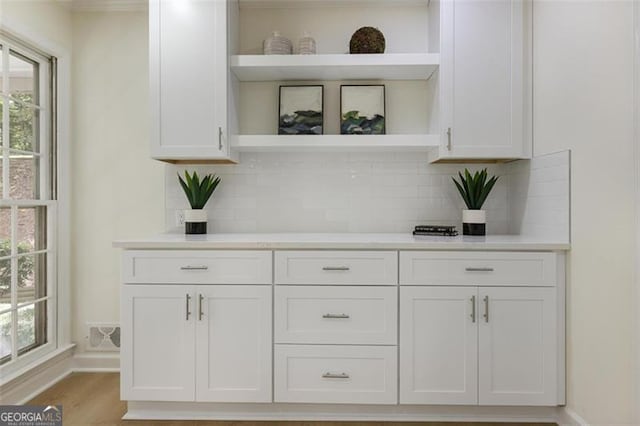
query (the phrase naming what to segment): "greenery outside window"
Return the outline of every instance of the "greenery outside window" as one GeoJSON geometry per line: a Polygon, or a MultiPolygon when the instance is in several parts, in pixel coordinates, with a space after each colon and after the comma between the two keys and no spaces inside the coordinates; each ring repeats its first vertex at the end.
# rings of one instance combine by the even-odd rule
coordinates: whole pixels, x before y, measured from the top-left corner
{"type": "Polygon", "coordinates": [[[55,59],[0,32],[0,303],[0,374],[27,357],[45,353],[56,348],[56,328],[55,295],[56,283],[55,216],[56,212],[55,147],[55,59]]]}

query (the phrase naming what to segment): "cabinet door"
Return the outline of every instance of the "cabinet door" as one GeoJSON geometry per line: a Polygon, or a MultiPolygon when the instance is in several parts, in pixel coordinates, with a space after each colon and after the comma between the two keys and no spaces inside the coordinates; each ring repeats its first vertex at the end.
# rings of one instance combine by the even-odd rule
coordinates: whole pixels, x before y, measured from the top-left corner
{"type": "Polygon", "coordinates": [[[194,401],[195,395],[194,371],[195,353],[195,322],[193,294],[194,286],[173,285],[169,286],[145,285],[125,285],[122,290],[121,303],[122,344],[121,349],[121,399],[126,400],[169,401],[194,401]]]}
{"type": "Polygon", "coordinates": [[[480,288],[479,293],[482,316],[479,325],[479,404],[484,405],[556,405],[557,359],[556,290],[552,288],[480,288]]]}
{"type": "Polygon", "coordinates": [[[402,287],[400,291],[400,404],[477,404],[477,399],[477,287],[402,287]]]}
{"type": "Polygon", "coordinates": [[[151,0],[149,6],[150,56],[150,90],[152,117],[152,158],[166,160],[213,159],[228,159],[227,126],[227,2],[223,0],[151,0]]]}
{"type": "Polygon", "coordinates": [[[232,286],[197,286],[198,309],[196,313],[197,319],[196,368],[196,401],[231,402],[271,402],[272,352],[272,286],[254,286],[234,285],[232,286]]]}
{"type": "Polygon", "coordinates": [[[454,0],[441,3],[442,38],[441,57],[442,106],[443,126],[442,132],[443,142],[439,153],[441,158],[527,158],[531,156],[530,98],[530,40],[529,9],[531,2],[519,0],[454,0]]]}

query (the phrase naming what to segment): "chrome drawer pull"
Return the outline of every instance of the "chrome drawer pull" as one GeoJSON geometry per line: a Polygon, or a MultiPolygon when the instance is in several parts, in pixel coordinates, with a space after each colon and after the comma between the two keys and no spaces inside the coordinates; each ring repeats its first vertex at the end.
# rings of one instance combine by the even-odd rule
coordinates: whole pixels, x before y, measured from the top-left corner
{"type": "Polygon", "coordinates": [[[326,378],[343,379],[347,379],[351,377],[346,373],[335,373],[327,372],[323,374],[322,373],[322,378],[326,378]]]}
{"type": "Polygon", "coordinates": [[[466,266],[465,271],[470,272],[493,272],[494,270],[494,268],[488,267],[467,267],[466,266]]]}
{"type": "Polygon", "coordinates": [[[191,296],[188,294],[186,294],[186,320],[188,321],[189,319],[191,314],[190,305],[191,296]]]}
{"type": "Polygon", "coordinates": [[[472,305],[472,309],[471,316],[472,322],[475,323],[476,321],[476,297],[477,296],[473,295],[470,300],[472,305]]]}
{"type": "Polygon", "coordinates": [[[485,312],[483,316],[487,324],[489,321],[489,297],[487,296],[485,296],[483,300],[484,302],[485,308],[485,312]]]}
{"type": "Polygon", "coordinates": [[[345,266],[337,266],[333,267],[329,266],[326,266],[321,269],[324,271],[349,271],[350,269],[349,267],[345,266]]]}
{"type": "Polygon", "coordinates": [[[180,268],[181,270],[190,271],[204,270],[208,270],[208,266],[204,265],[188,265],[186,266],[181,266],[180,268]]]}
{"type": "Polygon", "coordinates": [[[347,314],[337,314],[327,313],[322,316],[322,318],[327,319],[348,319],[351,317],[347,314]]]}

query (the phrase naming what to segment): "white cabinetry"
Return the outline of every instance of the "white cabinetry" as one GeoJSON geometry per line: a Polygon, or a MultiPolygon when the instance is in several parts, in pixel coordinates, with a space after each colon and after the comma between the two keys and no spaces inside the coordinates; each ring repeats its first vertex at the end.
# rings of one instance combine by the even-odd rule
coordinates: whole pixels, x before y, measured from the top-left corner
{"type": "Polygon", "coordinates": [[[477,287],[402,287],[400,291],[400,404],[458,404],[473,405],[477,404],[477,371],[477,343],[478,339],[476,302],[477,296],[477,287]]]}
{"type": "Polygon", "coordinates": [[[484,405],[555,405],[557,398],[557,333],[556,288],[504,288],[480,288],[479,292],[483,315],[479,323],[479,404],[484,405]]]}
{"type": "Polygon", "coordinates": [[[272,320],[271,253],[254,251],[201,251],[200,255],[190,251],[130,251],[125,253],[123,264],[125,269],[121,303],[122,344],[121,353],[121,394],[123,399],[136,401],[260,402],[271,402],[272,395],[272,320]],[[235,272],[222,265],[225,261],[237,266],[235,272]],[[224,277],[231,284],[221,285],[216,281],[224,277]],[[178,274],[182,274],[182,284],[174,284],[178,274]],[[145,277],[150,279],[151,284],[138,283],[145,277]],[[165,273],[163,281],[159,271],[165,273]],[[203,283],[203,276],[210,282],[203,283]]]}
{"type": "Polygon", "coordinates": [[[300,417],[321,415],[342,419],[339,414],[362,409],[361,404],[381,405],[349,420],[371,419],[378,414],[390,419],[415,419],[436,407],[450,406],[451,413],[484,413],[482,406],[515,406],[514,410],[550,407],[564,404],[564,255],[546,251],[362,250],[166,250],[126,250],[123,256],[121,379],[121,396],[139,411],[149,407],[172,410],[205,410],[201,417],[235,418],[234,413],[247,413],[255,418],[283,420],[283,405],[300,417]]]}
{"type": "Polygon", "coordinates": [[[122,290],[121,311],[122,334],[121,339],[121,397],[125,400],[193,401],[195,397],[195,378],[194,371],[195,349],[195,320],[192,314],[188,314],[191,310],[191,300],[194,286],[174,285],[159,286],[151,285],[139,285],[137,286],[124,286],[122,290]]]}
{"type": "Polygon", "coordinates": [[[197,286],[198,315],[196,334],[196,401],[251,402],[271,402],[272,320],[271,286],[255,286],[233,285],[231,286],[197,286]]]}
{"type": "Polygon", "coordinates": [[[530,158],[532,138],[531,125],[531,12],[531,2],[519,0],[456,0],[441,2],[441,62],[440,73],[441,95],[441,131],[442,143],[438,150],[432,151],[432,161],[471,159],[503,159],[530,158]]]}
{"type": "Polygon", "coordinates": [[[231,95],[228,66],[227,1],[167,0],[151,0],[149,4],[150,58],[151,146],[152,157],[159,160],[174,161],[204,160],[221,161],[230,160],[228,102],[231,95]]]}
{"type": "Polygon", "coordinates": [[[463,253],[401,252],[400,297],[400,403],[412,404],[521,405],[555,405],[563,398],[558,396],[559,370],[559,322],[558,287],[563,290],[558,274],[564,270],[560,267],[552,272],[550,266],[556,267],[556,255],[545,253],[463,253]],[[521,279],[517,279],[512,267],[521,266],[521,279]],[[510,275],[514,277],[513,286],[508,286],[504,279],[510,275]],[[446,258],[449,263],[450,275],[444,274],[446,258]],[[429,266],[433,266],[434,276],[428,274],[429,266]],[[527,287],[526,276],[532,280],[527,287]],[[508,265],[510,255],[514,265],[508,265]],[[492,285],[491,276],[497,282],[492,285]],[[478,286],[470,286],[475,280],[478,286]],[[526,268],[527,264],[538,266],[526,268]]]}

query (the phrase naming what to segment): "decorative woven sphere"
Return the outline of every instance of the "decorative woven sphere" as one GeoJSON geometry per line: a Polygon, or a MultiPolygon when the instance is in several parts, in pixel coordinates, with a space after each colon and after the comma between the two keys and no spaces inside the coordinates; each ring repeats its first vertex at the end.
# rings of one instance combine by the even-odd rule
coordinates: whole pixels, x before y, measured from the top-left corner
{"type": "Polygon", "coordinates": [[[384,53],[385,49],[385,38],[381,31],[373,27],[362,27],[353,34],[350,43],[350,54],[357,54],[384,53]]]}

